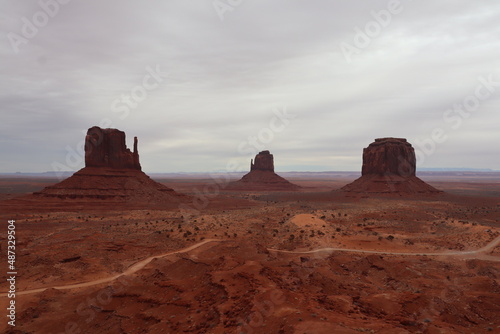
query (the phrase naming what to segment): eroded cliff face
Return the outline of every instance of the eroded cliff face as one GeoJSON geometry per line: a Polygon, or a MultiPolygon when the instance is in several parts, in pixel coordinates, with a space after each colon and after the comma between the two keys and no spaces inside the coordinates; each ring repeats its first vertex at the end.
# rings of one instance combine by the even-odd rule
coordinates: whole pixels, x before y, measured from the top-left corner
{"type": "Polygon", "coordinates": [[[415,173],[416,167],[416,157],[412,145],[402,138],[378,138],[363,150],[363,157],[362,176],[351,183],[341,188],[342,191],[348,194],[357,194],[363,196],[381,194],[402,195],[440,193],[442,192],[426,183],[417,177],[415,173]]]}
{"type": "Polygon", "coordinates": [[[145,207],[152,205],[174,206],[178,203],[187,200],[187,196],[177,193],[172,189],[149,178],[141,169],[137,145],[137,137],[134,138],[134,149],[132,153],[125,145],[125,133],[117,129],[104,129],[94,126],[89,129],[85,138],[85,167],[75,173],[70,177],[54,185],[48,186],[41,191],[33,194],[33,199],[49,201],[53,204],[60,200],[65,206],[94,204],[98,202],[99,206],[137,203],[145,207]]]}
{"type": "Polygon", "coordinates": [[[269,151],[261,151],[256,156],[254,160],[252,160],[251,165],[251,171],[257,170],[274,172],[274,158],[272,154],[271,155],[269,151]]]}
{"type": "Polygon", "coordinates": [[[414,150],[411,144],[406,141],[408,140],[401,138],[381,138],[377,139],[363,150],[363,158],[362,175],[368,175],[372,174],[381,175],[397,175],[405,177],[415,176],[416,164],[416,159],[414,150]]]}
{"type": "Polygon", "coordinates": [[[124,132],[116,129],[102,129],[96,126],[89,129],[85,138],[85,167],[104,167],[120,169],[130,169],[141,170],[137,145],[138,142],[137,137],[134,137],[134,150],[132,153],[126,146],[124,132]]]}

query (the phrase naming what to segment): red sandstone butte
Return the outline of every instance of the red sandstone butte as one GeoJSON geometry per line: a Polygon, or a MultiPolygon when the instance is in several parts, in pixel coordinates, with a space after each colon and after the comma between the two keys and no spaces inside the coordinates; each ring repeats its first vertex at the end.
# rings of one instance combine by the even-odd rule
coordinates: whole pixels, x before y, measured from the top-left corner
{"type": "Polygon", "coordinates": [[[291,183],[274,172],[274,156],[268,151],[262,151],[251,161],[250,168],[250,172],[242,177],[239,181],[231,182],[226,189],[231,190],[256,191],[294,191],[300,189],[300,186],[291,183]]]}
{"type": "Polygon", "coordinates": [[[85,138],[85,167],[103,167],[141,170],[137,146],[138,142],[137,137],[134,137],[134,151],[132,152],[126,147],[125,138],[125,133],[117,129],[102,129],[96,126],[89,129],[85,138]]]}
{"type": "Polygon", "coordinates": [[[429,185],[420,179],[415,175],[416,167],[416,158],[413,146],[402,138],[379,138],[363,150],[363,157],[362,176],[353,182],[341,188],[344,193],[373,194],[377,193],[384,194],[419,194],[440,193],[442,192],[429,185]]]}
{"type": "Polygon", "coordinates": [[[253,159],[252,158],[250,168],[251,166],[251,171],[269,171],[274,173],[274,158],[272,154],[271,155],[269,151],[263,151],[256,155],[255,159],[253,159]]]}
{"type": "Polygon", "coordinates": [[[149,178],[141,169],[137,144],[137,137],[134,138],[134,149],[132,153],[126,146],[124,132],[116,129],[104,129],[94,126],[88,130],[85,140],[85,167],[61,182],[45,188],[41,191],[33,194],[34,198],[51,202],[63,201],[67,204],[98,202],[100,206],[112,203],[125,203],[134,204],[138,203],[170,206],[183,200],[186,196],[177,193],[172,189],[149,178]]]}

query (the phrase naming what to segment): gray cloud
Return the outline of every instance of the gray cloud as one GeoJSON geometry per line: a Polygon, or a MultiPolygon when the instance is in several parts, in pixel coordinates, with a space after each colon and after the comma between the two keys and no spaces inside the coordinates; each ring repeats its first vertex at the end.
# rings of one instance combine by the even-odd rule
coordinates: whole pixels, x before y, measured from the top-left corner
{"type": "MultiPolygon", "coordinates": [[[[253,153],[238,148],[270,126],[274,107],[285,107],[297,117],[264,146],[274,152],[278,170],[360,170],[362,151],[374,138],[388,136],[406,137],[418,149],[431,138],[435,128],[442,129],[447,140],[435,144],[434,153],[425,155],[421,167],[457,167],[500,168],[500,154],[493,144],[500,142],[499,123],[500,84],[494,87],[495,91],[466,117],[455,113],[443,118],[446,111],[475,93],[482,77],[493,76],[495,82],[500,82],[500,4],[495,1],[401,1],[402,12],[391,16],[390,23],[371,39],[368,47],[359,47],[349,64],[341,50],[342,42],[355,47],[356,27],[364,31],[368,22],[375,22],[372,13],[387,9],[389,1],[351,1],[347,2],[264,0],[243,1],[220,20],[211,0],[154,2],[122,1],[73,1],[60,5],[57,13],[15,54],[8,37],[11,32],[22,35],[23,17],[33,20],[33,15],[42,10],[40,4],[54,1],[7,1],[0,3],[0,72],[0,100],[2,161],[0,172],[52,170],[52,162],[66,163],[68,148],[77,151],[83,138],[82,131],[108,118],[112,126],[126,131],[129,147],[134,136],[139,136],[142,165],[147,172],[197,171],[223,170],[233,158],[245,169],[253,153]],[[157,65],[169,75],[123,118],[124,113],[113,112],[112,103],[142,84],[148,66],[154,69],[157,65]]],[[[67,168],[75,170],[83,166],[81,162],[67,168]]]]}

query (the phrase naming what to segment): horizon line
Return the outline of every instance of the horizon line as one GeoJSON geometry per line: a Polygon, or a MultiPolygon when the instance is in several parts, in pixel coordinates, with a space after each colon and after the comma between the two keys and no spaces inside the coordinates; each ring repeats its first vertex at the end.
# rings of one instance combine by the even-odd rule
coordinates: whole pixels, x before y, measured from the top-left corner
{"type": "MultiPolygon", "coordinates": [[[[465,172],[500,172],[500,169],[484,168],[451,167],[427,167],[418,169],[417,167],[416,172],[465,172]]],[[[250,172],[246,170],[240,171],[233,171],[218,170],[214,171],[165,171],[161,172],[157,171],[148,172],[142,171],[151,174],[209,174],[218,173],[237,174],[250,172]]],[[[321,173],[361,173],[361,170],[292,170],[284,171],[286,170],[279,171],[278,169],[277,173],[321,173]]],[[[32,174],[58,174],[74,173],[81,169],[76,170],[59,171],[29,172],[23,172],[19,171],[13,172],[0,172],[0,175],[9,175],[32,174]]]]}

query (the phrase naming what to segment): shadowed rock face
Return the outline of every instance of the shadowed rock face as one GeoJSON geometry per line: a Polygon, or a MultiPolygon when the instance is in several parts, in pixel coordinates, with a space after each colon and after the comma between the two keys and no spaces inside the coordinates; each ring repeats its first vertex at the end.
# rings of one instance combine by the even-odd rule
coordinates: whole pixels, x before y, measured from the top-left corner
{"type": "Polygon", "coordinates": [[[271,155],[269,151],[263,151],[258,153],[253,161],[252,159],[251,163],[251,171],[257,170],[274,172],[274,159],[272,153],[271,155]]]}
{"type": "Polygon", "coordinates": [[[416,167],[416,158],[414,150],[412,146],[406,139],[398,138],[379,138],[363,150],[363,157],[362,176],[351,183],[340,189],[346,193],[369,194],[394,194],[398,195],[419,194],[440,193],[442,192],[429,185],[417,177],[415,173],[416,167]]]}
{"type": "Polygon", "coordinates": [[[89,129],[88,130],[85,140],[85,163],[86,167],[104,167],[122,169],[131,169],[142,170],[139,161],[139,156],[137,148],[137,137],[134,137],[134,150],[132,153],[126,146],[124,132],[116,129],[102,129],[96,126],[89,129]]]}
{"type": "Polygon", "coordinates": [[[405,177],[415,176],[416,162],[415,152],[412,146],[406,139],[398,138],[378,138],[366,148],[363,151],[363,158],[362,175],[368,175],[372,174],[381,175],[397,175],[405,177]]]}

